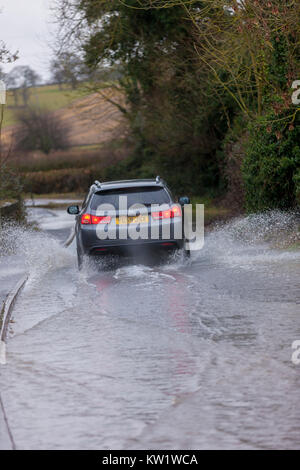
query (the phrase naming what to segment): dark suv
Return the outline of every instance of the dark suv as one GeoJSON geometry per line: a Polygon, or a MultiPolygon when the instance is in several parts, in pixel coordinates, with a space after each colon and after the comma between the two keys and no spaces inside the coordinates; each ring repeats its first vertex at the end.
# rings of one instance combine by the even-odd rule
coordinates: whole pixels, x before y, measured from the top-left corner
{"type": "Polygon", "coordinates": [[[183,205],[189,203],[189,197],[182,197],[176,204],[167,184],[158,176],[156,179],[147,179],[116,181],[101,183],[97,181],[91,186],[80,211],[79,206],[72,206],[68,207],[68,213],[76,216],[76,236],[78,260],[79,267],[81,267],[84,255],[93,256],[98,256],[110,253],[133,255],[141,251],[161,250],[165,251],[176,250],[184,248],[183,226],[183,205]]]}

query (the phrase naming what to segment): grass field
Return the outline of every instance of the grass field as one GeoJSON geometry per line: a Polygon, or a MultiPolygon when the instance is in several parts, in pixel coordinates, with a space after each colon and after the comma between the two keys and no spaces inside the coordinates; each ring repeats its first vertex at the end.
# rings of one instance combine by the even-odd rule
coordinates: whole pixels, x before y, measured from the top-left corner
{"type": "MultiPolygon", "coordinates": [[[[60,90],[59,85],[48,85],[44,86],[29,88],[29,105],[37,105],[48,110],[54,111],[66,107],[74,101],[85,96],[90,93],[83,87],[79,87],[75,90],[73,90],[68,86],[64,84],[60,90]]],[[[3,127],[17,124],[16,114],[23,108],[23,101],[21,91],[18,89],[18,106],[15,106],[14,96],[12,91],[7,91],[7,103],[5,109],[3,127]]]]}
{"type": "MultiPolygon", "coordinates": [[[[70,147],[81,147],[84,154],[87,146],[97,146],[120,137],[124,134],[126,125],[122,114],[118,108],[112,102],[122,103],[124,97],[112,88],[108,87],[101,91],[89,90],[87,83],[83,83],[75,91],[65,85],[60,88],[56,85],[42,86],[30,89],[30,95],[29,104],[52,112],[54,119],[58,119],[65,132],[70,147]]],[[[18,115],[25,111],[20,95],[19,106],[15,106],[13,91],[8,91],[7,104],[4,110],[4,120],[2,136],[2,141],[3,145],[6,149],[14,147],[15,137],[18,133],[18,115]]],[[[17,93],[21,94],[20,89],[17,93]]]]}

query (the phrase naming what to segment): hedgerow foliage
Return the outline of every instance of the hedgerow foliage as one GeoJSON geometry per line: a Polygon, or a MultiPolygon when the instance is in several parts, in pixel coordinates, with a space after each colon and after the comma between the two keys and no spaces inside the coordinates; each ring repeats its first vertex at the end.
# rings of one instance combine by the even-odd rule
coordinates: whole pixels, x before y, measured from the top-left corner
{"type": "Polygon", "coordinates": [[[294,122],[289,124],[286,118],[287,111],[284,115],[277,116],[273,114],[268,115],[252,124],[249,138],[246,149],[246,153],[242,169],[246,192],[246,204],[249,211],[255,211],[276,208],[280,208],[284,209],[295,206],[298,200],[299,204],[300,188],[300,120],[297,116],[294,122]]]}

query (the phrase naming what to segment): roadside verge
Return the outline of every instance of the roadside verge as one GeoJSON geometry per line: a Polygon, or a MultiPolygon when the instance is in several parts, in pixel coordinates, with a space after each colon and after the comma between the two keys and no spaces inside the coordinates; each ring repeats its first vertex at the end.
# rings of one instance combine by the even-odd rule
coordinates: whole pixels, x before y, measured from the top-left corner
{"type": "Polygon", "coordinates": [[[0,328],[1,326],[0,335],[0,364],[5,365],[6,363],[6,339],[9,322],[11,318],[12,310],[18,296],[25,284],[28,278],[28,274],[22,275],[22,277],[9,294],[4,302],[0,315],[0,328]]]}

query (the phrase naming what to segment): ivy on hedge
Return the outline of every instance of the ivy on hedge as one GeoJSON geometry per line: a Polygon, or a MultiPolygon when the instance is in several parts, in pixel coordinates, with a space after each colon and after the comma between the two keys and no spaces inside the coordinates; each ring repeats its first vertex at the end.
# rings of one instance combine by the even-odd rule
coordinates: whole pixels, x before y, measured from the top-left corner
{"type": "Polygon", "coordinates": [[[257,120],[250,128],[250,134],[246,149],[245,158],[242,167],[246,196],[246,209],[251,212],[276,208],[285,209],[296,206],[300,198],[300,136],[299,115],[297,113],[293,122],[291,118],[291,111],[286,111],[280,115],[270,114],[257,120]]]}

